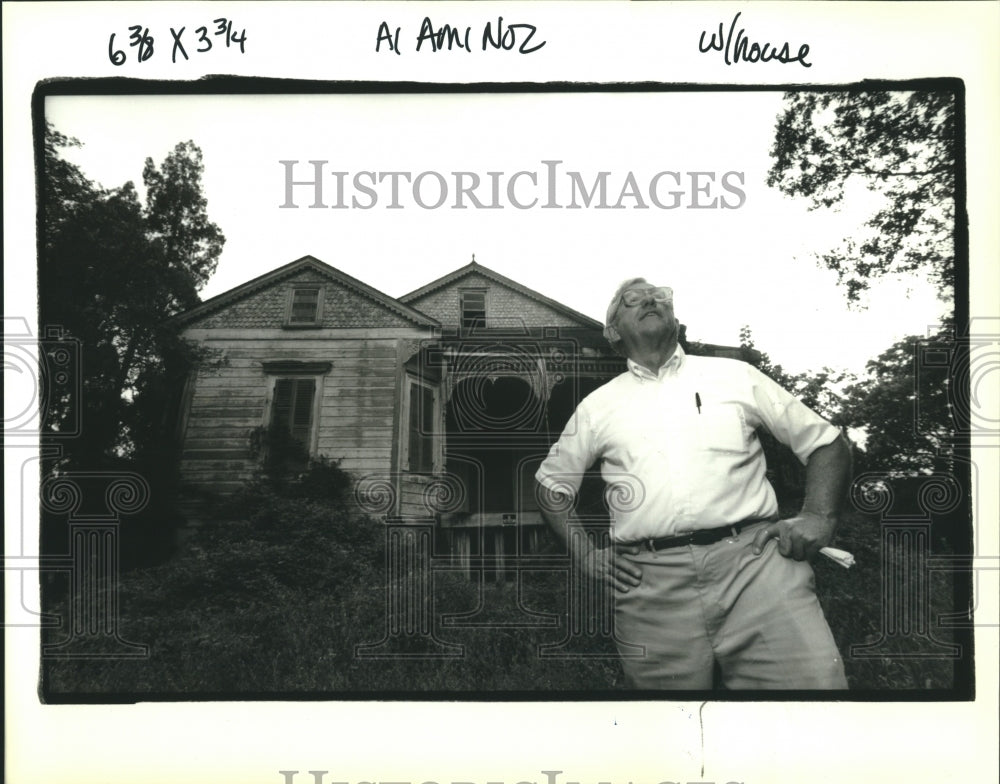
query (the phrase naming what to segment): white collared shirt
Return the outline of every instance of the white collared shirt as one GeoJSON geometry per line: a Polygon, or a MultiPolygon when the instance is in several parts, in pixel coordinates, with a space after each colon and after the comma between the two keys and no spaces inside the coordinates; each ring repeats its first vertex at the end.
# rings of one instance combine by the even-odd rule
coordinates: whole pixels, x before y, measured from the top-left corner
{"type": "Polygon", "coordinates": [[[630,360],[628,370],[583,399],[535,476],[543,486],[575,496],[586,470],[599,461],[612,517],[612,535],[616,541],[631,542],[744,521],[776,517],[778,509],[774,491],[766,476],[762,445],[755,432],[761,425],[792,450],[803,464],[815,449],[836,440],[840,431],[761,372],[742,361],[686,355],[680,346],[655,375],[630,360]]]}

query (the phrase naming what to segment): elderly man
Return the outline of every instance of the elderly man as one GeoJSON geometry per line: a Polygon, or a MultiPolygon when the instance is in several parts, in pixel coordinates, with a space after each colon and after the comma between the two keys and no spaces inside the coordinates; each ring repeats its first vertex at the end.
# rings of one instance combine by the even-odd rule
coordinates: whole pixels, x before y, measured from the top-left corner
{"type": "Polygon", "coordinates": [[[680,346],[671,289],[653,286],[641,278],[626,281],[615,294],[607,313],[605,335],[615,349],[628,358],[628,370],[584,399],[537,473],[544,517],[590,574],[615,586],[615,631],[626,674],[634,688],[710,690],[716,668],[727,689],[845,689],[843,665],[815,594],[811,558],[832,539],[850,472],[850,451],[838,430],[756,369],[740,361],[687,355],[680,346]],[[600,551],[585,537],[569,536],[570,501],[587,469],[599,461],[606,482],[630,486],[631,503],[612,508],[611,547],[600,551]],[[776,497],[767,479],[757,427],[763,427],[789,447],[808,468],[804,505],[797,516],[779,521],[776,497]]]}

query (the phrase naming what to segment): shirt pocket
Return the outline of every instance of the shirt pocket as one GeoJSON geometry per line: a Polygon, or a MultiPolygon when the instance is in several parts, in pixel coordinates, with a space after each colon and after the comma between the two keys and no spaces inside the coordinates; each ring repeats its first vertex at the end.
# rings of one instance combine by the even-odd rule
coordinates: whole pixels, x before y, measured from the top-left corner
{"type": "Polygon", "coordinates": [[[745,424],[741,410],[736,406],[704,406],[700,414],[695,417],[699,435],[699,442],[702,449],[715,452],[748,453],[748,443],[745,424]]]}

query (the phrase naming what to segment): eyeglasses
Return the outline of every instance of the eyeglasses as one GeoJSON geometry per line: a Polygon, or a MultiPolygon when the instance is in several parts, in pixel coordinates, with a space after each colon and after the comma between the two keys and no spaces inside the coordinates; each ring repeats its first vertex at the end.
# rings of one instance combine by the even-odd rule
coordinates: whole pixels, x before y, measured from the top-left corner
{"type": "Polygon", "coordinates": [[[621,299],[623,304],[627,307],[635,307],[650,297],[656,302],[663,303],[673,303],[673,293],[671,287],[658,287],[650,289],[629,289],[622,293],[621,299]]]}

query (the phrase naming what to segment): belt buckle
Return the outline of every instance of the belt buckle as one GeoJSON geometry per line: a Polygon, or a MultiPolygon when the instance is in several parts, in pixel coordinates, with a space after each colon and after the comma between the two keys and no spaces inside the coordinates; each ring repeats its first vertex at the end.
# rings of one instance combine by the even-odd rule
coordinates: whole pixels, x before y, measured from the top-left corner
{"type": "Polygon", "coordinates": [[[655,546],[655,541],[653,538],[649,538],[646,542],[647,549],[651,552],[655,553],[657,550],[655,546]]]}
{"type": "Polygon", "coordinates": [[[734,524],[728,526],[732,535],[728,537],[724,540],[728,543],[732,544],[736,543],[739,539],[739,531],[736,525],[734,524]]]}

